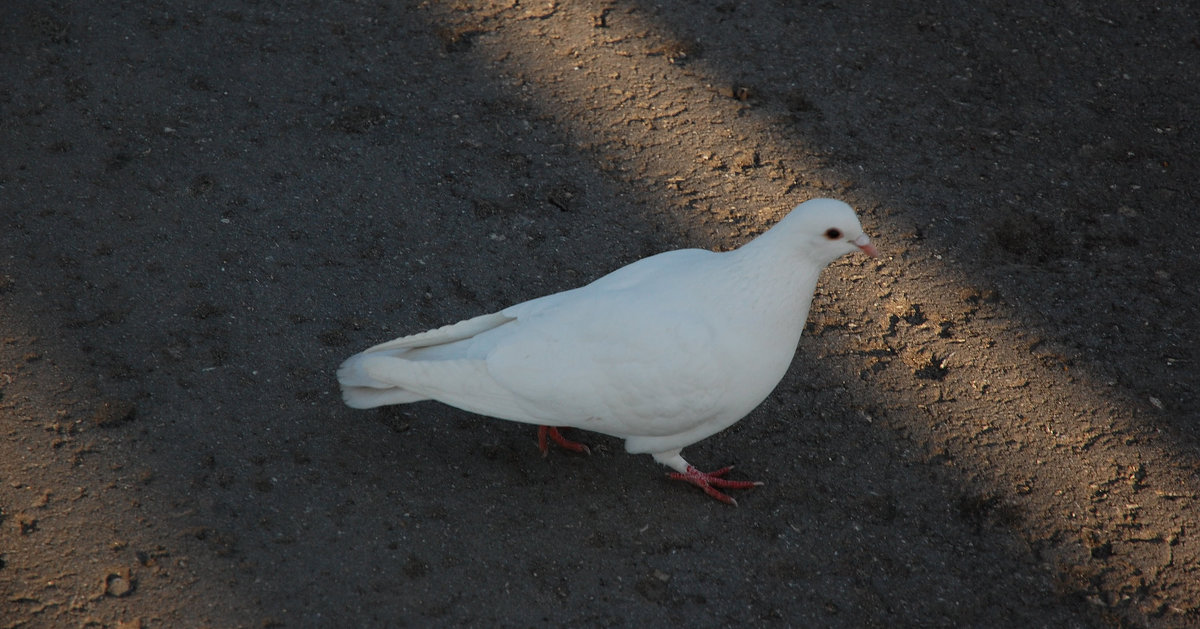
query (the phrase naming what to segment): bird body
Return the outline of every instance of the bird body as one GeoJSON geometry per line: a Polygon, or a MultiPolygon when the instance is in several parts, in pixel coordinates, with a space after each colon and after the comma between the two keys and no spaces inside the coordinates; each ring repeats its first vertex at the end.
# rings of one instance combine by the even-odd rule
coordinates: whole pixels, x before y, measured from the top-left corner
{"type": "Polygon", "coordinates": [[[722,253],[693,249],[671,251],[639,260],[581,287],[527,301],[494,313],[380,344],[347,359],[337,373],[347,405],[362,408],[432,399],[481,415],[545,426],[569,426],[623,438],[630,453],[648,453],[683,475],[690,467],[678,453],[684,447],[725,429],[749,413],[772,391],[787,370],[802,332],[819,274],[830,261],[857,248],[874,253],[850,207],[838,201],[818,200],[804,203],[772,229],[737,250],[722,253]]]}

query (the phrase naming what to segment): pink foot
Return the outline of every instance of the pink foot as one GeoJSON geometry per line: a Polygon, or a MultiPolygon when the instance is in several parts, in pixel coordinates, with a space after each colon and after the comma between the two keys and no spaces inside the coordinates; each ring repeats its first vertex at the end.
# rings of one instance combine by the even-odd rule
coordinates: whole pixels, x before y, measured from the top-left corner
{"type": "Polygon", "coordinates": [[[722,477],[733,469],[731,465],[709,473],[702,472],[693,466],[688,465],[685,473],[672,472],[667,475],[672,479],[688,482],[699,487],[709,496],[727,504],[736,505],[736,501],[731,497],[717,490],[717,487],[729,489],[744,489],[763,485],[763,482],[726,480],[722,477]]]}
{"type": "Polygon", "coordinates": [[[564,437],[560,432],[559,428],[548,426],[539,426],[538,433],[538,442],[539,448],[543,456],[547,456],[549,447],[548,446],[547,437],[552,440],[559,446],[567,450],[579,453],[590,454],[590,449],[585,444],[570,440],[564,437]]]}

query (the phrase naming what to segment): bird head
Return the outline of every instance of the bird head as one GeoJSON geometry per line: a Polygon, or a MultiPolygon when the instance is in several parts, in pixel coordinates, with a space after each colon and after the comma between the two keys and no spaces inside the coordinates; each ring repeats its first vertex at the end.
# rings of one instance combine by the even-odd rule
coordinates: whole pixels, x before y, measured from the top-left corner
{"type": "Polygon", "coordinates": [[[831,199],[813,199],[800,204],[771,231],[783,230],[797,251],[803,251],[805,256],[823,265],[849,253],[861,251],[872,257],[878,257],[878,251],[870,242],[852,208],[844,202],[831,199]]]}

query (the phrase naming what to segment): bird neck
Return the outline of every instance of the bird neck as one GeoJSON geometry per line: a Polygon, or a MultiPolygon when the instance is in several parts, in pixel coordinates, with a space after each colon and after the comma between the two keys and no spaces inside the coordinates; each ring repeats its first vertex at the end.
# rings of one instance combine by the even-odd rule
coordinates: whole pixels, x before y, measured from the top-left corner
{"type": "Polygon", "coordinates": [[[739,282],[739,290],[743,292],[743,306],[757,312],[764,325],[777,326],[773,329],[794,328],[797,340],[806,320],[817,283],[823,266],[815,263],[799,252],[776,246],[757,246],[765,235],[731,253],[734,257],[733,271],[739,282]]]}

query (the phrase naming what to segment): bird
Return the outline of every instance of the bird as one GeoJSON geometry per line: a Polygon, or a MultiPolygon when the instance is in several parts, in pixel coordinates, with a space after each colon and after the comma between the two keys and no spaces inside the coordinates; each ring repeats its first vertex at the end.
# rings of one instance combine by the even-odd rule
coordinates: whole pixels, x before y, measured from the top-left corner
{"type": "Polygon", "coordinates": [[[878,256],[852,207],[837,199],[814,199],[801,203],[770,229],[738,248],[722,252],[699,249],[672,250],[635,261],[580,287],[523,302],[498,311],[376,345],[346,359],[336,372],[346,406],[358,409],[433,400],[476,414],[539,426],[539,443],[544,456],[548,437],[565,448],[586,453],[587,447],[564,437],[558,428],[571,427],[621,438],[630,454],[646,453],[671,470],[666,476],[693,484],[722,503],[737,504],[723,489],[746,489],[763,483],[725,478],[731,466],[704,473],[682,458],[682,449],[728,428],[754,410],[781,381],[794,358],[821,271],[835,260],[853,251],[878,256]]]}

